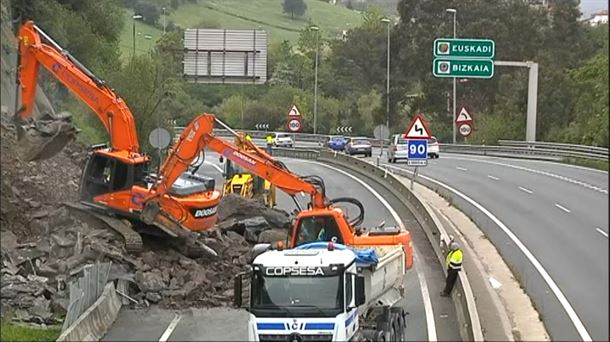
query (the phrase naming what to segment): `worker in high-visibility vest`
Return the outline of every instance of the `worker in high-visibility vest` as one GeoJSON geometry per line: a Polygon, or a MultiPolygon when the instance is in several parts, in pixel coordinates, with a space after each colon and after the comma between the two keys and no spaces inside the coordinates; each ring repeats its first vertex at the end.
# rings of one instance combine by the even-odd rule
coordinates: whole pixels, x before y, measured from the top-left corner
{"type": "Polygon", "coordinates": [[[252,138],[250,134],[248,132],[245,136],[245,140],[251,142],[252,140],[252,138]]]}
{"type": "Polygon", "coordinates": [[[458,242],[452,240],[449,245],[449,252],[446,257],[447,276],[446,281],[446,285],[444,289],[441,293],[441,296],[446,297],[450,295],[458,276],[458,272],[462,269],[463,254],[458,242]]]}
{"type": "Polygon", "coordinates": [[[270,155],[272,155],[273,137],[273,135],[271,134],[269,134],[266,136],[267,152],[270,155]]]}

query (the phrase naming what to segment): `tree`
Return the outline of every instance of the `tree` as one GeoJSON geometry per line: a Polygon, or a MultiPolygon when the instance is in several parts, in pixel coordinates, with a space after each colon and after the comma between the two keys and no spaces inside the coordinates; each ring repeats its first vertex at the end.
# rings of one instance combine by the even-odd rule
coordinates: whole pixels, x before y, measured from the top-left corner
{"type": "Polygon", "coordinates": [[[160,17],[161,13],[159,8],[153,4],[146,2],[138,2],[134,7],[134,11],[138,14],[143,16],[142,20],[146,23],[150,25],[155,26],[160,17]]]}
{"type": "Polygon", "coordinates": [[[283,12],[286,13],[290,13],[293,20],[295,15],[299,16],[303,16],[307,10],[307,6],[304,0],[284,0],[283,5],[283,12]]]}

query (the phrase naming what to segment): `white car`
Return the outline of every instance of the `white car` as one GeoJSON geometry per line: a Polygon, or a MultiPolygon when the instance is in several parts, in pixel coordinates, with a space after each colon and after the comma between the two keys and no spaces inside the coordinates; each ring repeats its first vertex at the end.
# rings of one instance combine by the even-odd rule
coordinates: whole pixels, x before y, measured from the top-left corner
{"type": "Polygon", "coordinates": [[[273,138],[273,145],[277,147],[288,147],[292,148],[294,145],[294,141],[291,135],[287,133],[275,133],[274,137],[273,138]]]}
{"type": "Polygon", "coordinates": [[[435,158],[439,158],[439,144],[436,138],[437,137],[432,136],[428,141],[428,147],[427,154],[428,152],[428,157],[432,159],[435,158]]]}

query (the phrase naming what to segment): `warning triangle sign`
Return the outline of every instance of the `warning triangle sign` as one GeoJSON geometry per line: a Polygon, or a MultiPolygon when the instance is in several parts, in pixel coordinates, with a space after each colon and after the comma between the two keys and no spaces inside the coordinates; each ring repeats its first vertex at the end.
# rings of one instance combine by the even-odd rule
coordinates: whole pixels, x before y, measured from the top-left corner
{"type": "Polygon", "coordinates": [[[469,122],[473,120],[472,117],[468,111],[465,107],[461,107],[460,111],[456,119],[456,123],[469,122]]]}
{"type": "Polygon", "coordinates": [[[405,132],[404,139],[428,139],[431,137],[430,130],[427,123],[423,118],[422,114],[417,114],[411,121],[409,128],[405,132]]]}
{"type": "Polygon", "coordinates": [[[297,107],[295,106],[297,105],[293,105],[288,115],[291,116],[299,116],[301,115],[297,107]]]}

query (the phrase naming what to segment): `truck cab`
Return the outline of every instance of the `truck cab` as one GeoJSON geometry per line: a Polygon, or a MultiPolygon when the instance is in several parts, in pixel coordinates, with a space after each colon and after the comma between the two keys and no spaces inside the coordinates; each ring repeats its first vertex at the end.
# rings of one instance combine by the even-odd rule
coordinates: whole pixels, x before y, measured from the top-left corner
{"type": "Polygon", "coordinates": [[[393,336],[391,326],[404,330],[404,305],[397,310],[395,304],[403,304],[400,293],[405,272],[402,246],[392,246],[389,253],[385,253],[376,265],[362,265],[354,251],[331,242],[324,248],[273,250],[266,251],[255,257],[248,270],[235,277],[234,305],[249,310],[248,341],[353,341],[381,337],[398,337],[395,330],[393,336]],[[249,289],[243,291],[245,283],[249,283],[249,289]],[[340,250],[334,247],[345,248],[340,250]]]}

